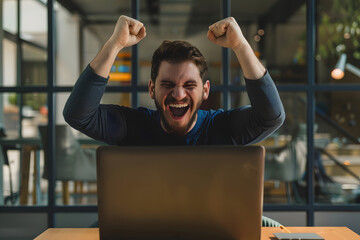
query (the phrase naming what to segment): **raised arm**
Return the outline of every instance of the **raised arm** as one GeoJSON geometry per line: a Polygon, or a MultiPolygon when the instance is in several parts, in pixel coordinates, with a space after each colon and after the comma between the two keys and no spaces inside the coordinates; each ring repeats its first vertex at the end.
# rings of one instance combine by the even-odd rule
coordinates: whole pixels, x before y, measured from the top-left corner
{"type": "Polygon", "coordinates": [[[250,79],[259,79],[264,76],[266,71],[264,67],[260,62],[254,53],[251,47],[243,35],[241,30],[235,19],[232,17],[228,17],[209,26],[209,30],[207,36],[209,40],[222,47],[230,48],[234,51],[241,66],[244,74],[245,78],[250,79]]]}
{"type": "Polygon", "coordinates": [[[96,56],[82,73],[76,83],[65,105],[63,113],[64,119],[69,125],[91,137],[111,143],[114,143],[117,139],[121,139],[126,132],[125,116],[119,106],[100,105],[101,99],[105,91],[110,71],[117,54],[122,48],[131,46],[137,43],[146,36],[146,31],[144,25],[140,22],[127,16],[120,16],[117,22],[113,33],[110,38],[96,56]]]}
{"type": "Polygon", "coordinates": [[[252,106],[246,106],[228,111],[229,117],[227,118],[230,123],[227,124],[234,140],[240,144],[252,144],[264,139],[281,126],[285,118],[285,112],[282,103],[275,85],[269,74],[254,53],[248,42],[243,35],[239,26],[234,18],[230,17],[217,22],[210,26],[207,36],[209,40],[222,47],[230,48],[234,51],[241,66],[246,82],[247,92],[252,106]]]}

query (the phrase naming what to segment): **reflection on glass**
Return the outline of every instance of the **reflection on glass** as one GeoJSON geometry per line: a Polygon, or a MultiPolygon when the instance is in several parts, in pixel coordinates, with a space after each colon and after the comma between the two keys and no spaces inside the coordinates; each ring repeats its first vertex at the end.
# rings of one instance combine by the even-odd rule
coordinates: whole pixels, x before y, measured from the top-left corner
{"type": "Polygon", "coordinates": [[[140,64],[139,75],[139,85],[143,85],[147,86],[150,78],[150,67],[153,52],[157,49],[164,40],[184,40],[189,42],[198,48],[204,56],[208,64],[209,70],[208,74],[211,84],[216,85],[221,84],[221,67],[222,57],[221,48],[215,45],[207,39],[207,32],[209,26],[220,19],[220,5],[221,1],[217,0],[205,1],[206,0],[190,1],[167,1],[157,5],[150,1],[140,0],[140,21],[143,22],[147,30],[147,36],[139,44],[139,60],[140,64]]]}
{"type": "MultiPolygon", "coordinates": [[[[261,0],[255,5],[249,4],[245,1],[232,1],[231,7],[232,11],[231,15],[236,19],[241,28],[244,35],[252,47],[256,54],[270,73],[275,81],[288,84],[295,83],[306,83],[306,7],[305,0],[292,3],[292,9],[284,9],[288,7],[279,1],[273,1],[261,0]]],[[[230,58],[231,64],[231,72],[230,77],[232,85],[244,85],[243,75],[239,64],[233,51],[230,58]]]]}
{"type": "Polygon", "coordinates": [[[319,83],[329,83],[333,84],[350,83],[359,83],[360,79],[360,24],[360,20],[358,17],[360,13],[360,2],[348,0],[341,1],[337,0],[320,0],[318,4],[318,11],[317,44],[317,53],[316,57],[317,63],[317,77],[316,81],[319,83]],[[340,56],[346,56],[342,71],[339,75],[334,75],[339,69],[333,73],[334,68],[342,57],[340,56]]]}
{"type": "Polygon", "coordinates": [[[359,140],[360,132],[359,124],[360,114],[358,110],[358,103],[359,101],[357,92],[325,92],[316,94],[316,125],[318,129],[315,135],[315,185],[316,201],[324,203],[360,203],[360,144],[359,140]]]}
{"type": "Polygon", "coordinates": [[[4,0],[2,1],[3,7],[2,11],[3,17],[2,15],[3,21],[3,30],[7,31],[13,34],[16,34],[17,32],[17,23],[18,25],[17,18],[17,7],[18,1],[16,0],[4,0]]]}
{"type": "Polygon", "coordinates": [[[44,166],[44,161],[41,151],[41,142],[38,136],[38,126],[42,124],[47,124],[48,114],[46,106],[46,94],[42,93],[29,93],[25,94],[7,93],[1,94],[0,103],[3,113],[0,118],[1,128],[0,147],[3,149],[0,152],[5,162],[4,168],[7,171],[1,171],[0,176],[2,173],[5,175],[0,177],[0,192],[0,204],[11,205],[43,205],[47,204],[47,181],[43,178],[44,166]]]}
{"type": "MultiPolygon", "coordinates": [[[[307,157],[306,116],[306,93],[294,93],[282,92],[280,96],[283,102],[286,114],[286,118],[284,124],[274,133],[268,138],[258,144],[262,145],[266,147],[265,177],[264,190],[264,203],[305,203],[306,197],[306,187],[305,170],[307,157]]],[[[231,107],[234,108],[250,104],[247,94],[243,92],[231,94],[231,107]]]]}

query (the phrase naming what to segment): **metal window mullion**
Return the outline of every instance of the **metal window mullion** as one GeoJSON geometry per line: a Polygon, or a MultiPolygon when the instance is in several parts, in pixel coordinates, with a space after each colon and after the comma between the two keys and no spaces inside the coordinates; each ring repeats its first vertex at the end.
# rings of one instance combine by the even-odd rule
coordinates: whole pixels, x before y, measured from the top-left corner
{"type": "MultiPolygon", "coordinates": [[[[131,63],[132,69],[131,88],[131,94],[132,92],[131,99],[131,103],[133,108],[139,107],[138,106],[138,94],[137,90],[138,80],[139,67],[138,54],[138,46],[137,44],[133,46],[132,47],[131,63]]],[[[137,19],[139,19],[139,0],[132,0],[131,5],[131,14],[132,18],[137,19]]]]}
{"type": "Polygon", "coordinates": [[[47,129],[48,137],[48,149],[46,158],[48,159],[48,227],[51,228],[55,227],[55,122],[55,100],[54,102],[55,95],[54,91],[55,73],[55,38],[54,40],[55,33],[54,0],[47,0],[48,34],[48,42],[47,53],[48,57],[47,66],[47,88],[48,120],[48,131],[47,129]]]}
{"type": "MultiPolygon", "coordinates": [[[[22,47],[23,41],[22,43],[20,35],[21,29],[21,13],[20,0],[18,0],[17,3],[17,31],[16,38],[17,44],[17,69],[16,73],[17,83],[16,85],[20,87],[22,86],[23,72],[23,58],[22,47]]],[[[22,119],[23,121],[22,114],[23,100],[23,96],[22,94],[18,95],[17,93],[16,98],[19,105],[19,125],[18,134],[20,138],[22,135],[22,119]]]]}
{"type": "MultiPolygon", "coordinates": [[[[3,62],[3,42],[5,30],[4,32],[3,27],[3,19],[1,16],[0,21],[0,45],[1,43],[0,52],[0,86],[2,86],[4,85],[3,62]]],[[[3,2],[4,1],[0,0],[0,15],[3,16],[3,2]]],[[[1,99],[0,101],[1,104],[0,109],[1,107],[0,112],[3,113],[3,104],[1,99]]],[[[1,121],[2,123],[2,118],[1,121]]],[[[0,195],[2,195],[1,193],[0,195]]]]}
{"type": "Polygon", "coordinates": [[[315,2],[317,0],[307,0],[306,4],[307,10],[307,63],[308,69],[307,73],[308,77],[307,105],[307,147],[308,151],[307,158],[307,201],[308,205],[307,216],[307,226],[314,226],[314,183],[313,179],[314,165],[314,134],[315,112],[315,98],[314,94],[315,88],[314,89],[315,81],[315,38],[316,24],[315,19],[316,15],[315,2]]]}
{"type": "MultiPolygon", "coordinates": [[[[0,45],[1,43],[0,50],[0,86],[4,86],[3,76],[4,78],[3,69],[3,38],[4,34],[3,29],[3,18],[0,18],[0,45]]],[[[3,170],[1,170],[0,173],[0,205],[5,205],[4,198],[3,190],[4,182],[3,174],[3,170]]],[[[0,94],[1,99],[0,100],[0,114],[1,112],[0,119],[0,127],[2,128],[6,127],[4,125],[4,119],[3,100],[3,96],[4,95],[0,94]]],[[[0,15],[3,16],[3,2],[4,1],[0,0],[0,15]]],[[[0,155],[0,166],[3,166],[5,161],[3,155],[0,155]]],[[[2,146],[0,144],[0,151],[3,152],[2,146]]]]}
{"type": "MultiPolygon", "coordinates": [[[[222,48],[222,75],[224,91],[222,92],[223,94],[223,108],[224,110],[228,110],[230,109],[229,102],[229,98],[230,94],[229,90],[230,60],[230,49],[226,48],[222,48]]],[[[230,9],[231,1],[229,0],[222,0],[222,18],[225,18],[230,16],[230,9]]]]}

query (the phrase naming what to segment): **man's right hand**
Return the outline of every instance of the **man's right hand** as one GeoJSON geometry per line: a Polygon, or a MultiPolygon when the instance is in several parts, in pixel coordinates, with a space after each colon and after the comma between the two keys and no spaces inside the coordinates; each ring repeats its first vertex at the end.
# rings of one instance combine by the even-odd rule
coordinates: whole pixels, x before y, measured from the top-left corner
{"type": "Polygon", "coordinates": [[[143,39],[146,35],[146,30],[143,24],[139,21],[135,19],[123,15],[118,18],[113,34],[96,56],[90,63],[90,66],[95,73],[100,76],[107,78],[110,72],[111,68],[118,53],[122,49],[136,44],[143,39]]]}
{"type": "Polygon", "coordinates": [[[121,15],[118,20],[115,27],[114,31],[110,39],[112,43],[117,45],[117,47],[122,48],[131,46],[136,44],[143,39],[146,35],[146,29],[144,25],[144,24],[137,20],[127,16],[121,15]]]}

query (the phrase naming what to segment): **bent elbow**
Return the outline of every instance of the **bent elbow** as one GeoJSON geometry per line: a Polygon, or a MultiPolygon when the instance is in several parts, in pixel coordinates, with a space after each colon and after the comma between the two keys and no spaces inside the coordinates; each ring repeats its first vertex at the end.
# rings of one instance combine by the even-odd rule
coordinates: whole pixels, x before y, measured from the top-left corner
{"type": "Polygon", "coordinates": [[[284,124],[286,117],[286,113],[285,112],[281,112],[281,113],[278,120],[278,127],[280,127],[284,124]]]}
{"type": "Polygon", "coordinates": [[[63,117],[66,123],[70,125],[72,127],[76,129],[77,129],[77,125],[78,125],[75,120],[74,117],[74,116],[69,108],[65,106],[62,113],[63,115],[63,117]]]}
{"type": "Polygon", "coordinates": [[[281,127],[285,121],[286,115],[284,111],[282,111],[279,116],[278,116],[270,121],[266,121],[264,124],[265,129],[269,129],[267,130],[273,132],[275,131],[281,127]]]}

